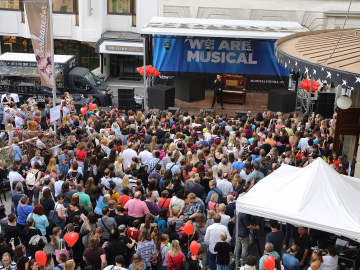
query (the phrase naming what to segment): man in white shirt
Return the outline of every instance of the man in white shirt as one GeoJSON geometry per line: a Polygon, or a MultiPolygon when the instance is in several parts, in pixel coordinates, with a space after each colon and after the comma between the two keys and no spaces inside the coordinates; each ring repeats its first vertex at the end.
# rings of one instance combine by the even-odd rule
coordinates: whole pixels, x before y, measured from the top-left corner
{"type": "Polygon", "coordinates": [[[15,120],[15,124],[16,128],[21,129],[23,128],[24,122],[23,117],[22,119],[20,111],[17,111],[16,113],[15,120]]]}
{"type": "Polygon", "coordinates": [[[61,190],[62,185],[64,182],[65,177],[64,173],[60,173],[58,177],[59,177],[59,180],[55,182],[54,187],[55,192],[55,196],[56,198],[59,194],[61,190]]]}
{"type": "Polygon", "coordinates": [[[140,160],[141,158],[141,163],[147,166],[149,165],[149,162],[153,157],[152,153],[149,152],[150,146],[151,145],[145,145],[145,147],[144,151],[142,151],[139,155],[140,160]]]}
{"type": "Polygon", "coordinates": [[[209,142],[211,138],[211,128],[209,125],[207,128],[207,132],[203,134],[204,138],[205,141],[209,142]]]}
{"type": "Polygon", "coordinates": [[[219,214],[221,217],[220,225],[221,224],[225,226],[228,227],[228,225],[231,219],[231,217],[225,214],[226,209],[226,205],[223,203],[219,205],[219,214]]]}
{"type": "Polygon", "coordinates": [[[132,162],[132,157],[137,157],[137,152],[134,150],[137,150],[137,144],[132,145],[131,143],[128,143],[128,149],[124,150],[123,153],[124,162],[126,167],[129,167],[132,162]]]}
{"type": "Polygon", "coordinates": [[[226,242],[230,243],[231,239],[231,237],[229,233],[228,228],[220,223],[221,219],[221,216],[217,213],[214,217],[214,224],[213,224],[207,228],[204,239],[205,243],[208,244],[209,248],[209,262],[210,270],[216,270],[217,266],[216,265],[216,258],[217,252],[214,251],[214,248],[217,242],[221,242],[220,235],[223,231],[224,232],[228,235],[227,236],[226,242]]]}
{"type": "Polygon", "coordinates": [[[9,174],[9,178],[11,191],[12,191],[12,183],[15,181],[20,181],[18,182],[22,183],[24,179],[18,172],[19,166],[15,164],[12,166],[12,170],[9,174]]]}
{"type": "Polygon", "coordinates": [[[225,172],[223,175],[223,179],[218,181],[217,183],[217,187],[222,190],[223,198],[227,197],[233,190],[233,188],[232,183],[228,181],[228,173],[225,172]]]}

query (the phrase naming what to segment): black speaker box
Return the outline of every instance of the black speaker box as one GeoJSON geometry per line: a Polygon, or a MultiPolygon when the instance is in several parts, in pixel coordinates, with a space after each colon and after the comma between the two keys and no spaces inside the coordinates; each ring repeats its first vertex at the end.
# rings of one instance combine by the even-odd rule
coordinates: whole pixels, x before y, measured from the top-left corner
{"type": "Polygon", "coordinates": [[[188,76],[176,76],[174,79],[174,85],[176,90],[175,93],[175,98],[186,102],[192,102],[202,100],[206,99],[205,98],[205,90],[208,88],[206,83],[206,79],[204,78],[194,77],[192,78],[188,76]]]}
{"type": "Polygon", "coordinates": [[[168,110],[168,112],[172,112],[170,113],[175,114],[177,110],[178,111],[179,110],[180,112],[180,107],[169,107],[168,110]]]}
{"type": "Polygon", "coordinates": [[[320,92],[318,95],[318,99],[316,105],[315,112],[316,114],[320,114],[325,118],[331,118],[334,112],[335,98],[336,97],[335,93],[329,92],[320,92]]]}
{"type": "Polygon", "coordinates": [[[285,89],[277,89],[269,91],[268,96],[268,100],[267,109],[271,111],[286,113],[295,111],[296,93],[295,91],[289,91],[285,89]]]}
{"type": "Polygon", "coordinates": [[[151,87],[148,87],[148,106],[151,107],[162,110],[166,110],[170,107],[174,107],[175,103],[175,87],[171,86],[163,85],[155,85],[151,87]]]}

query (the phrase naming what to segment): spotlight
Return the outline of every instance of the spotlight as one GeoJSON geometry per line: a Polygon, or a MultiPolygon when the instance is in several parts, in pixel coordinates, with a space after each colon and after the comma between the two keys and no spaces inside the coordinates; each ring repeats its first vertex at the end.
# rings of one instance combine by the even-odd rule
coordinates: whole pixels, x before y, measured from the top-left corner
{"type": "Polygon", "coordinates": [[[168,37],[164,43],[164,48],[167,50],[165,51],[169,51],[172,46],[169,40],[168,41],[168,37]]]}
{"type": "Polygon", "coordinates": [[[207,52],[210,52],[211,50],[212,44],[210,40],[208,38],[205,43],[205,48],[207,52]]]}
{"type": "Polygon", "coordinates": [[[246,45],[245,49],[247,53],[247,54],[252,53],[253,49],[251,45],[251,41],[250,40],[248,45],[246,45]]]}

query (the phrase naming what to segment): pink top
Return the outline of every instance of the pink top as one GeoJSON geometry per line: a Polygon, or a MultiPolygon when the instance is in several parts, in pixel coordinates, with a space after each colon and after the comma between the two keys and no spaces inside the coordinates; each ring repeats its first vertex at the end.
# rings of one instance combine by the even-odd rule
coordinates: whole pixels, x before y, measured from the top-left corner
{"type": "Polygon", "coordinates": [[[144,216],[148,213],[149,213],[149,210],[145,202],[144,202],[139,199],[134,199],[130,200],[125,204],[124,209],[128,210],[128,215],[134,217],[138,217],[140,218],[144,216]]]}

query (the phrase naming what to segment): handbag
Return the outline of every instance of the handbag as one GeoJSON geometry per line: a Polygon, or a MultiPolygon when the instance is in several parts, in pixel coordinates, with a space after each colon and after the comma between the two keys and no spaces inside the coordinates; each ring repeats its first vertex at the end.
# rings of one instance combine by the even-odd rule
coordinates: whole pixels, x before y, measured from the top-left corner
{"type": "Polygon", "coordinates": [[[70,256],[70,251],[65,249],[63,249],[63,241],[61,238],[60,243],[60,249],[55,249],[56,260],[57,259],[58,261],[58,256],[61,254],[65,254],[67,256],[67,260],[69,260],[70,256]]]}
{"type": "Polygon", "coordinates": [[[93,259],[91,264],[85,267],[85,270],[96,270],[95,264],[96,264],[98,252],[99,248],[97,248],[95,255],[95,257],[93,259]]]}

